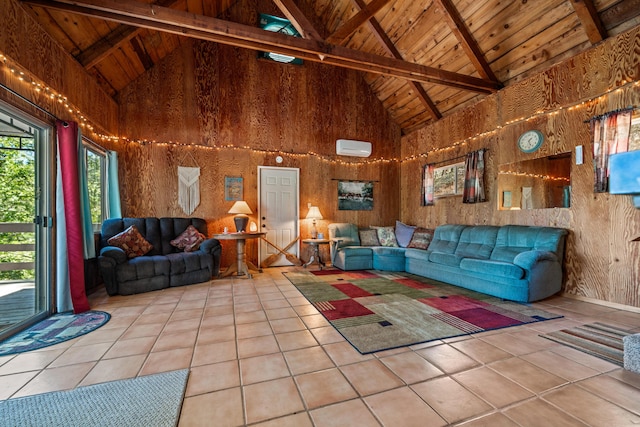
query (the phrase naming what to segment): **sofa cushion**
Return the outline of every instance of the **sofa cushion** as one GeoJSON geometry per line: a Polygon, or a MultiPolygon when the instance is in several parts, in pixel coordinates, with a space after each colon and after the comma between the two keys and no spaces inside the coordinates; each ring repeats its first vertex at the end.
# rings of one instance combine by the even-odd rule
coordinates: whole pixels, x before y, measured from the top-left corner
{"type": "Polygon", "coordinates": [[[446,253],[453,254],[456,250],[462,231],[467,227],[464,225],[459,225],[449,224],[437,227],[434,233],[434,236],[429,246],[428,250],[434,252],[446,253]]]}
{"type": "Polygon", "coordinates": [[[140,233],[135,225],[132,225],[123,231],[108,239],[108,244],[122,249],[124,251],[128,258],[135,258],[146,254],[154,248],[140,233]]]}
{"type": "Polygon", "coordinates": [[[433,237],[434,230],[418,227],[414,232],[411,239],[410,244],[406,247],[410,248],[423,249],[427,249],[433,237]]]}
{"type": "Polygon", "coordinates": [[[380,256],[389,256],[405,258],[405,249],[400,247],[390,247],[378,246],[372,248],[373,254],[380,256]]]}
{"type": "Polygon", "coordinates": [[[378,238],[376,229],[363,229],[359,230],[359,234],[360,242],[361,246],[379,246],[380,244],[378,238]]]}
{"type": "Polygon", "coordinates": [[[523,278],[525,274],[524,270],[520,267],[511,263],[481,259],[465,258],[460,263],[460,269],[485,274],[488,276],[494,276],[518,279],[523,278]]]}
{"type": "Polygon", "coordinates": [[[206,237],[196,229],[193,225],[189,225],[181,234],[174,239],[170,241],[171,245],[186,252],[192,252],[198,250],[200,245],[205,239],[206,237]]]}
{"type": "Polygon", "coordinates": [[[336,241],[336,247],[339,248],[349,246],[360,246],[360,241],[357,228],[355,224],[349,223],[333,223],[328,226],[329,235],[330,239],[336,241]]]}
{"type": "Polygon", "coordinates": [[[568,232],[564,229],[549,227],[510,225],[505,225],[500,228],[496,240],[496,245],[489,259],[501,261],[512,262],[517,255],[523,252],[531,250],[536,250],[549,251],[555,253],[561,263],[562,262],[564,246],[564,236],[568,232]]]}
{"type": "Polygon", "coordinates": [[[372,248],[370,247],[354,246],[346,246],[348,247],[343,247],[338,251],[343,252],[345,256],[371,256],[372,254],[372,248]]]}
{"type": "Polygon", "coordinates": [[[460,262],[463,258],[454,254],[445,253],[437,252],[431,252],[429,256],[429,261],[434,262],[432,263],[447,265],[456,267],[459,266],[460,262]]]}
{"type": "Polygon", "coordinates": [[[499,227],[493,226],[469,226],[462,231],[458,245],[454,254],[464,258],[468,258],[489,259],[494,248],[499,227]]]}
{"type": "Polygon", "coordinates": [[[399,221],[396,221],[395,228],[395,234],[396,240],[399,246],[404,248],[408,246],[415,231],[417,227],[415,226],[410,226],[403,223],[399,221]]]}
{"type": "Polygon", "coordinates": [[[154,256],[143,256],[132,259],[130,261],[119,266],[116,274],[119,282],[125,282],[129,281],[155,277],[161,275],[169,276],[170,272],[170,263],[166,256],[156,255],[154,256]]]}
{"type": "Polygon", "coordinates": [[[429,258],[430,252],[420,249],[407,248],[405,251],[405,258],[409,258],[421,261],[422,262],[423,260],[426,264],[429,260],[429,258]]]}
{"type": "Polygon", "coordinates": [[[381,246],[395,247],[399,246],[395,236],[395,232],[394,227],[373,226],[371,228],[376,229],[379,241],[381,246]]]}

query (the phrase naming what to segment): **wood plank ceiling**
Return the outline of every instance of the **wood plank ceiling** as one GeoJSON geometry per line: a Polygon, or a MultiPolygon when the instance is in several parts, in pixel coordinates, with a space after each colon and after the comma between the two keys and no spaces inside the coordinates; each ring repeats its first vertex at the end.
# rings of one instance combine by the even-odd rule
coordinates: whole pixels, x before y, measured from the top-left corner
{"type": "Polygon", "coordinates": [[[108,0],[22,0],[23,5],[44,29],[68,51],[112,96],[183,43],[187,36],[252,49],[268,50],[309,60],[362,71],[367,82],[405,134],[420,128],[491,93],[585,50],[605,39],[640,25],[640,0],[371,0],[367,3],[363,0],[273,0],[281,15],[292,21],[302,36],[297,38],[261,30],[252,25],[228,21],[225,12],[239,0],[158,0],[130,1],[108,0]]]}

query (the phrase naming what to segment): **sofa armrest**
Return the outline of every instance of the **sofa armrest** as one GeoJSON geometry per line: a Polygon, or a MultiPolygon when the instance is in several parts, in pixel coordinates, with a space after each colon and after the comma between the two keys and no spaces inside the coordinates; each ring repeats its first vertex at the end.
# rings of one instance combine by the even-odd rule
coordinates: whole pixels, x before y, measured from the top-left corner
{"type": "Polygon", "coordinates": [[[127,256],[124,250],[120,248],[113,246],[104,246],[100,251],[100,256],[108,257],[114,260],[117,264],[121,264],[127,261],[127,256]]]}
{"type": "Polygon", "coordinates": [[[333,266],[334,264],[336,255],[341,243],[344,239],[340,238],[331,238],[330,241],[330,250],[331,262],[333,266]]]}
{"type": "Polygon", "coordinates": [[[211,253],[211,254],[215,252],[217,248],[221,247],[220,241],[216,239],[210,238],[212,239],[207,239],[202,242],[199,249],[200,250],[206,253],[211,253]]]}
{"type": "Polygon", "coordinates": [[[559,261],[555,253],[548,251],[534,250],[526,251],[519,254],[514,258],[513,263],[518,266],[526,270],[531,270],[538,263],[544,261],[558,262],[559,261]]]}

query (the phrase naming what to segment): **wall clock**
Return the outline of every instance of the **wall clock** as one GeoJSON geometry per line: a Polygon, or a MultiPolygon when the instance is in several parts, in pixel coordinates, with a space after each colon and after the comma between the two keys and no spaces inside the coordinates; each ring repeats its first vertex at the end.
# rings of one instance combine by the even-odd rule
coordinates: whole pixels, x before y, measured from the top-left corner
{"type": "Polygon", "coordinates": [[[523,152],[527,153],[531,153],[539,149],[542,144],[544,140],[544,136],[540,131],[536,130],[530,130],[523,133],[518,139],[517,144],[519,149],[523,152]]]}

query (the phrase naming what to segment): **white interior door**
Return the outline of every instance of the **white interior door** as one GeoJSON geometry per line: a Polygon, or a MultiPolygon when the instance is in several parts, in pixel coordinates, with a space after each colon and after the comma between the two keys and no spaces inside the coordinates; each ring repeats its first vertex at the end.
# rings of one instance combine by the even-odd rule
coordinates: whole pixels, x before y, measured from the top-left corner
{"type": "MultiPolygon", "coordinates": [[[[299,243],[297,239],[299,235],[299,168],[289,168],[258,166],[259,181],[259,227],[261,231],[266,233],[265,239],[284,250],[291,242],[295,242],[286,252],[299,257],[299,243]]],[[[272,255],[280,254],[271,258],[270,266],[284,266],[293,264],[287,258],[271,245],[261,239],[259,249],[259,264],[272,255]]]]}

